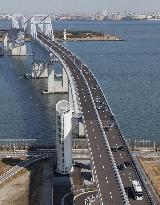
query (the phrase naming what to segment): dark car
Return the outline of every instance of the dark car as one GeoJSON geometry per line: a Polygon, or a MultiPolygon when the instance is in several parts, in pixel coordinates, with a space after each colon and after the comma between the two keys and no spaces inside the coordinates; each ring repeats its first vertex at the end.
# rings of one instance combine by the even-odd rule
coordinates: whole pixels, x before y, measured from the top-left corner
{"type": "Polygon", "coordinates": [[[97,106],[96,109],[99,110],[102,108],[99,106],[97,106]]]}
{"type": "Polygon", "coordinates": [[[125,149],[123,145],[119,146],[118,145],[118,150],[124,151],[125,149]]]}
{"type": "Polygon", "coordinates": [[[117,147],[113,147],[112,146],[111,151],[116,152],[118,151],[117,147]]]}
{"type": "Polygon", "coordinates": [[[127,166],[130,166],[131,164],[131,162],[129,161],[127,161],[123,163],[127,166]]]}
{"type": "Polygon", "coordinates": [[[126,167],[125,164],[121,164],[116,167],[120,170],[125,170],[126,167]]]}
{"type": "Polygon", "coordinates": [[[82,168],[82,164],[77,162],[76,162],[72,165],[75,167],[82,168]]]}
{"type": "Polygon", "coordinates": [[[104,131],[109,131],[109,129],[106,125],[106,127],[104,127],[104,131]]]}
{"type": "Polygon", "coordinates": [[[106,107],[102,109],[104,110],[102,111],[106,111],[110,110],[106,107]]]}
{"type": "Polygon", "coordinates": [[[109,126],[110,127],[115,127],[113,126],[115,125],[113,121],[109,126]]]}

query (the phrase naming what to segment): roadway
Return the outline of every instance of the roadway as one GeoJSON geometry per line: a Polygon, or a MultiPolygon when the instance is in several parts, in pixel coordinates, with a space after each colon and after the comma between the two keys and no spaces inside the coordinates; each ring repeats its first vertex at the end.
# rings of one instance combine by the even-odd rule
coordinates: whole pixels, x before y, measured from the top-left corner
{"type": "MultiPolygon", "coordinates": [[[[125,201],[123,190],[120,186],[120,182],[117,176],[117,169],[115,169],[112,158],[112,155],[116,165],[122,164],[126,161],[132,161],[132,166],[127,166],[125,170],[119,170],[119,172],[122,182],[127,194],[130,192],[131,182],[133,180],[140,180],[139,175],[135,167],[131,157],[130,153],[116,121],[101,89],[96,79],[87,66],[82,64],[80,60],[70,51],[61,45],[56,42],[51,41],[50,39],[42,34],[38,33],[38,38],[49,47],[53,49],[54,53],[57,53],[70,70],[75,81],[79,96],[81,105],[81,110],[83,114],[85,130],[88,141],[88,145],[90,150],[91,158],[92,168],[97,186],[97,189],[100,202],[104,205],[110,204],[111,205],[127,204],[127,201],[125,201]],[[124,148],[123,152],[119,150],[110,154],[110,148],[116,147],[122,145],[124,148]],[[109,148],[107,145],[107,140],[109,143],[109,148]],[[102,128],[107,127],[106,131],[102,128]]],[[[144,188],[144,199],[141,201],[135,201],[132,196],[133,195],[128,195],[129,200],[129,204],[144,205],[148,204],[152,204],[149,199],[144,188]]]]}
{"type": "Polygon", "coordinates": [[[42,156],[37,156],[29,158],[28,159],[21,162],[17,165],[13,167],[4,173],[5,174],[0,175],[0,185],[16,174],[22,170],[24,168],[33,163],[41,160],[42,159],[48,158],[50,156],[48,155],[44,156],[44,155],[42,156]]]}

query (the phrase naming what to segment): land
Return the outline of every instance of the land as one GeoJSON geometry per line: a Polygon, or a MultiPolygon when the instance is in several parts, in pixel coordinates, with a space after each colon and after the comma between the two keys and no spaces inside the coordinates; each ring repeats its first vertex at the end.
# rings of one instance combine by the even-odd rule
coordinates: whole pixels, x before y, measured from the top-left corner
{"type": "Polygon", "coordinates": [[[156,160],[145,158],[139,158],[139,160],[146,174],[149,178],[154,189],[159,199],[159,203],[160,201],[160,159],[156,160]]]}
{"type": "MultiPolygon", "coordinates": [[[[30,175],[30,171],[27,171],[27,169],[23,169],[20,173],[13,177],[5,183],[1,184],[0,187],[0,205],[8,204],[11,205],[19,205],[23,204],[24,205],[28,205],[29,184],[30,180],[29,181],[30,175]]],[[[0,162],[0,175],[2,174],[17,164],[21,159],[2,159],[0,162]]]]}
{"type": "MultiPolygon", "coordinates": [[[[51,203],[52,197],[52,191],[51,187],[52,177],[52,167],[51,169],[52,164],[50,160],[43,160],[27,168],[25,168],[17,174],[7,181],[1,185],[0,186],[0,205],[8,204],[11,205],[42,205],[49,205],[53,203],[51,203]]],[[[8,161],[11,160],[9,161],[11,162],[12,159],[8,159],[7,163],[6,160],[1,160],[0,163],[0,175],[14,166],[15,166],[17,160],[18,159],[12,161],[15,161],[9,165],[8,161]]]]}
{"type": "MultiPolygon", "coordinates": [[[[108,34],[103,33],[99,32],[87,31],[68,31],[67,29],[67,41],[121,41],[123,40],[120,36],[108,34]]],[[[55,38],[59,40],[63,40],[64,36],[63,32],[65,31],[54,31],[55,38]]]]}

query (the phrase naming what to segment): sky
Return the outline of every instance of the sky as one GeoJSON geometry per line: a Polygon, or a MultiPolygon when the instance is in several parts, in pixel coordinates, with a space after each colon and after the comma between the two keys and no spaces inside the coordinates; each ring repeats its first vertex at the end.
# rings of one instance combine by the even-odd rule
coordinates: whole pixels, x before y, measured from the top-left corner
{"type": "Polygon", "coordinates": [[[104,10],[115,12],[118,11],[124,11],[145,12],[156,11],[160,10],[160,0],[0,0],[0,12],[3,13],[25,13],[23,12],[30,13],[53,13],[74,12],[82,12],[104,10]]]}

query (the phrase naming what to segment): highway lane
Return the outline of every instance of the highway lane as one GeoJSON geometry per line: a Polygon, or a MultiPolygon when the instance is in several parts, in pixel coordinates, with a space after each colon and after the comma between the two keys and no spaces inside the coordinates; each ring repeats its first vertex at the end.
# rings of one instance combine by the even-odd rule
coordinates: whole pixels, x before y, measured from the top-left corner
{"type": "MultiPolygon", "coordinates": [[[[100,188],[99,195],[105,204],[109,199],[111,204],[116,204],[122,203],[124,202],[118,199],[122,198],[118,188],[117,192],[115,189],[118,185],[115,177],[113,171],[112,165],[109,158],[108,151],[105,145],[105,141],[102,135],[102,131],[99,125],[97,118],[97,113],[95,112],[94,105],[99,106],[98,113],[102,124],[104,128],[106,126],[110,128],[106,133],[106,135],[110,145],[110,147],[122,145],[126,148],[122,151],[112,152],[117,165],[131,160],[127,149],[124,141],[114,119],[114,117],[98,84],[95,78],[91,72],[86,66],[82,64],[80,60],[75,57],[72,53],[55,42],[51,42],[50,40],[39,34],[39,36],[46,44],[54,49],[54,51],[58,53],[71,70],[73,76],[76,81],[83,113],[85,121],[85,124],[89,141],[88,143],[90,148],[93,167],[93,171],[95,169],[98,180],[97,187],[99,184],[100,188]],[[86,84],[85,79],[90,87],[91,95],[86,84]],[[110,196],[106,196],[106,192],[108,192],[110,196]],[[93,103],[91,97],[93,97],[94,101],[93,103]],[[77,63],[76,67],[74,63],[77,63]],[[99,104],[103,102],[105,104],[99,104]],[[119,195],[116,194],[118,191],[119,195]],[[79,69],[76,68],[79,67],[79,69]]],[[[137,172],[133,166],[128,166],[125,171],[119,170],[125,188],[131,187],[131,181],[134,179],[139,179],[137,173],[137,172]]],[[[141,201],[135,201],[131,196],[129,199],[130,204],[150,204],[147,196],[141,201]]]]}

